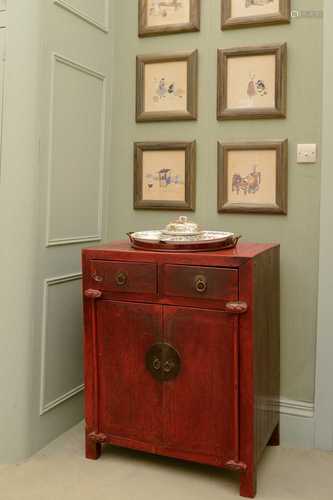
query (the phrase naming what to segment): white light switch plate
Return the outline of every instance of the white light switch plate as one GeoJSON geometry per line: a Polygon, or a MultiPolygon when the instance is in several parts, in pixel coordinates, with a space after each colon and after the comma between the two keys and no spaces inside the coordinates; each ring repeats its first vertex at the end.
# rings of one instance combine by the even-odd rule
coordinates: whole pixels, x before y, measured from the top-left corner
{"type": "Polygon", "coordinates": [[[297,155],[297,163],[301,164],[316,163],[317,161],[317,144],[298,144],[297,155]]]}

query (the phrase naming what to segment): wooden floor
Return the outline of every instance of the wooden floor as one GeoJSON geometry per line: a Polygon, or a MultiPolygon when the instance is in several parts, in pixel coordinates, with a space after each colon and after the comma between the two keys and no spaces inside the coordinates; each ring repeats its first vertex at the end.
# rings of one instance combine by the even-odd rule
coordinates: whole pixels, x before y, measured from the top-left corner
{"type": "MultiPolygon", "coordinates": [[[[107,448],[100,460],[96,462],[85,460],[83,456],[83,426],[79,425],[62,436],[26,462],[20,465],[0,466],[0,500],[193,500],[229,500],[238,498],[238,478],[231,473],[210,468],[114,448],[107,448]]],[[[333,500],[333,454],[316,451],[271,448],[266,451],[259,469],[258,499],[273,500],[333,500]]]]}

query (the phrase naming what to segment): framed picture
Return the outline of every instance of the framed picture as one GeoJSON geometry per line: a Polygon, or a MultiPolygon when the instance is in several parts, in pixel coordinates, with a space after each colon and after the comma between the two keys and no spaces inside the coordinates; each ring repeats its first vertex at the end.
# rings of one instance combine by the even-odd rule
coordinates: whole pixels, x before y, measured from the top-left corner
{"type": "Polygon", "coordinates": [[[177,33],[200,31],[200,6],[201,0],[139,0],[139,36],[142,37],[162,35],[177,33]]]}
{"type": "Polygon", "coordinates": [[[290,22],[291,8],[290,0],[221,0],[222,14],[222,30],[255,26],[261,26],[269,24],[282,24],[290,22]]]}
{"type": "Polygon", "coordinates": [[[287,44],[281,45],[272,45],[256,47],[247,47],[218,50],[218,83],[217,116],[219,120],[236,119],[285,118],[287,101],[287,44]]]}
{"type": "Polygon", "coordinates": [[[141,122],[180,120],[197,120],[197,104],[198,96],[197,83],[198,61],[198,51],[166,56],[165,55],[143,56],[137,56],[137,90],[136,121],[141,122]]]}
{"type": "Polygon", "coordinates": [[[232,143],[218,143],[218,212],[229,213],[287,214],[288,166],[288,140],[283,141],[232,143]]]}
{"type": "Polygon", "coordinates": [[[196,142],[148,142],[146,143],[135,143],[134,148],[134,208],[139,209],[184,210],[195,211],[196,179],[196,142]]]}

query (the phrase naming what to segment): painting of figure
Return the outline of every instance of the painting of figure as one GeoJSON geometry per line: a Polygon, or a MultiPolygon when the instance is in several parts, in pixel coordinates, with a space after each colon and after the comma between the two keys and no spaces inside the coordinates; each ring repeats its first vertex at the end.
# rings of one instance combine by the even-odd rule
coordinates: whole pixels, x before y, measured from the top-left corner
{"type": "Polygon", "coordinates": [[[249,56],[229,59],[228,64],[229,75],[228,82],[228,108],[265,108],[269,107],[274,108],[275,104],[275,83],[276,65],[274,56],[266,55],[268,56],[249,56]]]}
{"type": "Polygon", "coordinates": [[[249,100],[248,104],[251,108],[255,106],[255,97],[258,96],[263,97],[267,95],[268,95],[268,90],[266,85],[264,81],[260,79],[257,79],[255,73],[251,73],[247,88],[247,95],[249,100]]]}
{"type": "Polygon", "coordinates": [[[228,153],[228,176],[229,182],[228,191],[229,193],[228,198],[230,202],[235,203],[260,204],[274,204],[276,196],[276,164],[277,160],[276,151],[272,150],[257,150],[241,151],[235,150],[228,153]]]}
{"type": "Polygon", "coordinates": [[[271,14],[275,14],[279,12],[279,0],[232,0],[231,9],[232,17],[241,17],[271,14]]]}
{"type": "Polygon", "coordinates": [[[175,33],[182,33],[200,31],[200,10],[201,0],[139,0],[139,36],[141,37],[165,35],[169,35],[175,33]]]}
{"type": "Polygon", "coordinates": [[[237,193],[237,195],[242,195],[246,196],[250,194],[254,194],[258,192],[260,188],[262,173],[257,171],[257,166],[255,165],[252,170],[249,174],[243,177],[238,173],[234,174],[232,180],[232,191],[237,193]]]}
{"type": "Polygon", "coordinates": [[[241,142],[219,142],[218,147],[218,211],[222,213],[282,214],[287,216],[288,210],[288,140],[283,141],[241,142]]]}
{"type": "Polygon", "coordinates": [[[178,142],[157,142],[135,143],[134,156],[134,206],[136,209],[179,210],[195,210],[196,186],[195,180],[196,158],[196,142],[178,142]]]}
{"type": "Polygon", "coordinates": [[[156,165],[156,169],[152,172],[147,173],[145,179],[147,191],[151,194],[154,190],[164,191],[165,195],[166,193],[170,194],[172,191],[176,191],[176,188],[185,183],[181,176],[177,173],[171,168],[161,168],[159,169],[156,165]]]}
{"type": "Polygon", "coordinates": [[[161,99],[172,99],[174,98],[183,99],[185,95],[185,90],[178,87],[176,82],[172,82],[163,77],[159,81],[155,80],[156,82],[156,94],[154,97],[154,102],[158,103],[161,99]]]}
{"type": "Polygon", "coordinates": [[[184,23],[189,22],[190,16],[190,0],[148,0],[147,18],[147,22],[148,26],[160,26],[172,24],[180,24],[184,23]]]}
{"type": "Polygon", "coordinates": [[[184,7],[184,1],[182,0],[169,0],[165,1],[161,0],[152,0],[151,3],[149,10],[149,15],[153,15],[158,16],[167,17],[170,12],[176,12],[184,7]]]}
{"type": "Polygon", "coordinates": [[[151,64],[146,66],[146,73],[145,78],[146,84],[145,105],[147,111],[165,111],[174,110],[182,111],[186,110],[187,104],[186,92],[187,86],[187,62],[178,62],[159,64],[151,64]]]}
{"type": "Polygon", "coordinates": [[[217,99],[217,116],[219,120],[247,118],[257,119],[268,118],[285,118],[287,113],[287,44],[277,45],[271,45],[262,46],[251,46],[218,50],[218,76],[217,99]]]}
{"type": "Polygon", "coordinates": [[[221,30],[244,28],[254,26],[262,26],[276,24],[285,24],[290,22],[291,16],[291,0],[221,0],[222,19],[221,30]]]}
{"type": "Polygon", "coordinates": [[[137,89],[136,102],[136,117],[137,121],[159,121],[182,120],[197,120],[198,84],[198,51],[191,52],[178,52],[174,54],[161,55],[157,54],[137,56],[137,72],[136,85],[137,89]]]}
{"type": "Polygon", "coordinates": [[[183,201],[185,198],[185,151],[145,151],[143,155],[143,175],[142,180],[143,200],[156,201],[183,201]]]}

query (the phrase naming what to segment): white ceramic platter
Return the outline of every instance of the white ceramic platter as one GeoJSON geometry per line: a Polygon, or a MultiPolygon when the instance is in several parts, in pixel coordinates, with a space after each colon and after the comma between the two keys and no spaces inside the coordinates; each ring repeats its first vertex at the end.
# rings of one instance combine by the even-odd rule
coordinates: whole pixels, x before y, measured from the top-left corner
{"type": "Polygon", "coordinates": [[[193,235],[168,235],[163,232],[159,230],[151,230],[149,231],[142,231],[131,234],[131,238],[135,241],[146,243],[156,243],[160,242],[173,244],[172,243],[182,244],[197,243],[210,241],[211,242],[222,242],[234,237],[234,233],[225,232],[219,231],[203,231],[197,234],[193,235]]]}

